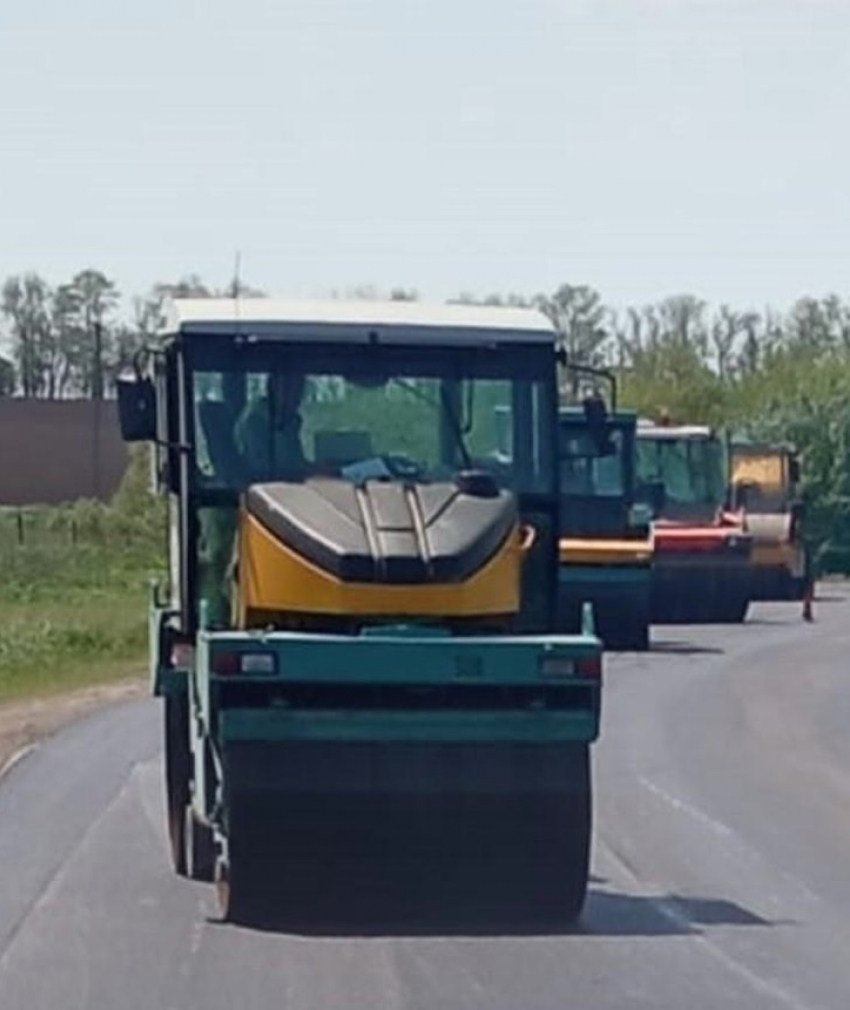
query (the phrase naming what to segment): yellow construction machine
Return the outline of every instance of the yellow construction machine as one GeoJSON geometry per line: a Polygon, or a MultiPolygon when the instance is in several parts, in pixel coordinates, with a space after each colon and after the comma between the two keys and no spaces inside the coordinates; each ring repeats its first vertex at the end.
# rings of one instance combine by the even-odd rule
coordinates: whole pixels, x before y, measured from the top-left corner
{"type": "Polygon", "coordinates": [[[746,528],[754,540],[751,561],[753,573],[752,598],[762,600],[800,600],[804,594],[808,569],[807,553],[801,537],[803,506],[799,495],[800,465],[797,452],[790,445],[737,441],[733,444],[732,461],[733,502],[746,513],[746,528]]]}

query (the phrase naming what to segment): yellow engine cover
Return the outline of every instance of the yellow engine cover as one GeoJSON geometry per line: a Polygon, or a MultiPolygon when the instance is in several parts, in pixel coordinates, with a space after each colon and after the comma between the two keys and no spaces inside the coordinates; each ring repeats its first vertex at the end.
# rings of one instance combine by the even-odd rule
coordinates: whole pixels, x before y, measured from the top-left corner
{"type": "Polygon", "coordinates": [[[523,557],[529,546],[529,531],[516,526],[500,549],[466,581],[456,583],[392,584],[345,582],[304,558],[272,535],[265,526],[243,508],[239,518],[237,586],[235,590],[236,620],[239,627],[254,626],[272,614],[313,615],[360,618],[377,617],[408,618],[423,617],[461,618],[507,616],[519,612],[521,600],[521,569],[523,557]]]}

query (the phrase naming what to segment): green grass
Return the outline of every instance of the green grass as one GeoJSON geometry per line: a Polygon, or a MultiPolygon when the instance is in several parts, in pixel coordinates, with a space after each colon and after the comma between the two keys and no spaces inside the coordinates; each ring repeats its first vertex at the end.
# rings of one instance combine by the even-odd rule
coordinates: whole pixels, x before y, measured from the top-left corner
{"type": "Polygon", "coordinates": [[[147,646],[147,586],[151,577],[157,575],[160,562],[161,524],[148,503],[137,509],[99,506],[88,502],[61,509],[28,509],[23,517],[23,543],[16,510],[0,511],[0,702],[27,696],[45,695],[123,677],[145,669],[147,646]]]}
{"type": "Polygon", "coordinates": [[[145,594],[129,594],[121,599],[74,603],[72,599],[50,603],[42,601],[35,613],[32,606],[13,606],[5,613],[0,634],[0,702],[22,697],[48,694],[127,676],[143,668],[146,646],[146,627],[138,618],[145,613],[145,594]]]}

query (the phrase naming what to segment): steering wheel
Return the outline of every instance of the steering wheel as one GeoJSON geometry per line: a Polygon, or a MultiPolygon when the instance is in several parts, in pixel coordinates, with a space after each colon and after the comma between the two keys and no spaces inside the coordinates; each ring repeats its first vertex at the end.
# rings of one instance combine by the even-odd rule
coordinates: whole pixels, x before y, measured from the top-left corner
{"type": "Polygon", "coordinates": [[[347,478],[357,481],[374,480],[390,480],[413,481],[421,480],[424,473],[422,466],[412,458],[400,453],[387,453],[373,456],[350,464],[341,469],[341,474],[347,478]]]}

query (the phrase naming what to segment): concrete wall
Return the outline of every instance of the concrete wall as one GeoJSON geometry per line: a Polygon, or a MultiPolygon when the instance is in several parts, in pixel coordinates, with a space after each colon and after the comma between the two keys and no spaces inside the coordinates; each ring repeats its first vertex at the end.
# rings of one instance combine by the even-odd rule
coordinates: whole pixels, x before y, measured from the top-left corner
{"type": "Polygon", "coordinates": [[[115,402],[82,400],[49,401],[0,398],[0,505],[54,504],[86,497],[108,500],[117,489],[128,463],[127,449],[120,436],[115,402]]]}

